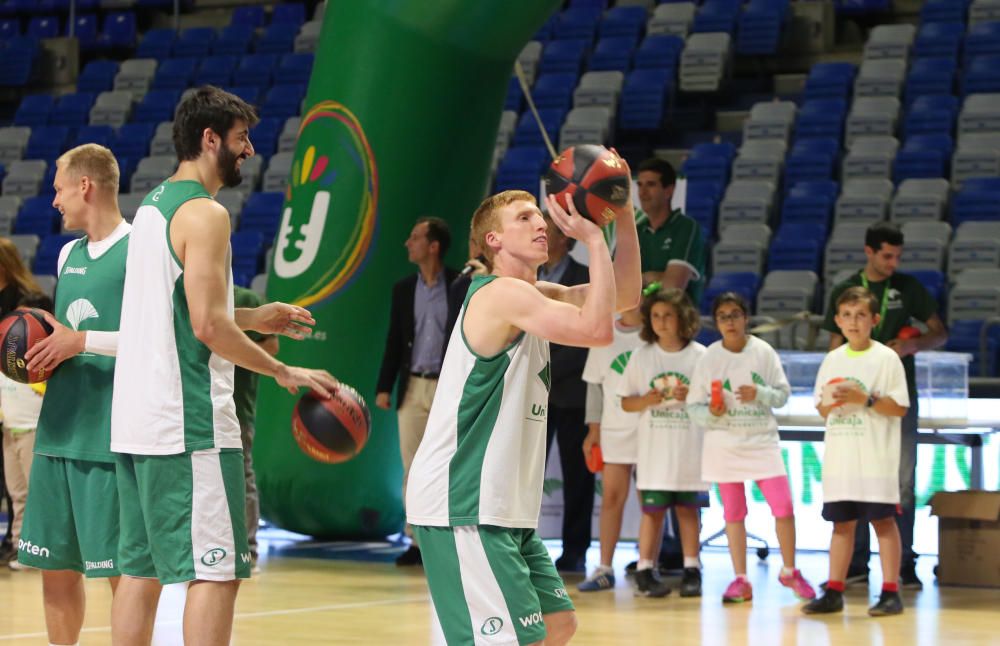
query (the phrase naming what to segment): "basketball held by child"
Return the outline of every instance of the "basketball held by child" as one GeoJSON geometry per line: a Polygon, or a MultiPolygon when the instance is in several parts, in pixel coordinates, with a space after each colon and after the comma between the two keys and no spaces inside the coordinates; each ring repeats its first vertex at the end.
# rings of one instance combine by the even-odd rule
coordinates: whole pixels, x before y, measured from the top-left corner
{"type": "Polygon", "coordinates": [[[631,197],[631,181],[627,164],[615,153],[602,146],[589,144],[584,144],[568,148],[555,159],[547,170],[544,180],[547,194],[556,196],[560,205],[567,206],[570,199],[579,213],[602,227],[613,222],[631,197]]]}
{"type": "Polygon", "coordinates": [[[52,326],[46,321],[42,310],[31,308],[18,308],[0,320],[0,344],[2,344],[2,371],[11,380],[28,384],[42,382],[49,378],[51,371],[44,368],[28,371],[25,355],[35,344],[49,336],[53,330],[52,326]]]}
{"type": "Polygon", "coordinates": [[[362,396],[351,387],[341,384],[327,400],[310,391],[301,397],[294,408],[292,419],[293,436],[303,453],[318,461],[331,464],[344,462],[356,456],[364,447],[370,434],[371,422],[370,412],[362,396]]]}

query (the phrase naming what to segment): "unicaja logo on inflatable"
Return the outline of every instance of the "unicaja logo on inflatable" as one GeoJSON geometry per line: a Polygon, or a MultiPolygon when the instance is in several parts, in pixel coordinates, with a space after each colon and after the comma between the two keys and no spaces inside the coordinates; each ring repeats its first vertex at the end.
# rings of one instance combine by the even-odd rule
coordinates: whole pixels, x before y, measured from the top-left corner
{"type": "Polygon", "coordinates": [[[274,265],[276,276],[286,279],[295,279],[300,288],[293,302],[299,306],[308,307],[329,299],[350,282],[367,256],[375,232],[378,192],[378,178],[373,152],[358,120],[348,108],[336,101],[325,101],[316,105],[304,116],[299,130],[297,151],[286,190],[284,207],[277,238],[274,265]]]}

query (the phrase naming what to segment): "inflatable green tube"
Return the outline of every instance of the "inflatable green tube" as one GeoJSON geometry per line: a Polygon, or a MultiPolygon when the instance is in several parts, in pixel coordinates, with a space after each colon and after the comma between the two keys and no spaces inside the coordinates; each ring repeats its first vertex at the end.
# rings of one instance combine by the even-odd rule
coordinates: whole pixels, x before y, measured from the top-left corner
{"type": "MultiPolygon", "coordinates": [[[[325,368],[371,400],[384,345],[392,283],[414,269],[406,264],[403,244],[417,216],[434,214],[450,222],[456,243],[449,259],[460,265],[470,216],[484,195],[494,143],[507,85],[518,52],[559,4],[559,0],[436,0],[429,2],[390,0],[360,0],[328,4],[308,91],[307,100],[268,283],[268,298],[307,306],[318,321],[313,338],[302,342],[283,341],[279,357],[290,364],[325,368]]],[[[325,538],[368,538],[386,536],[402,528],[401,472],[395,412],[372,408],[373,428],[366,448],[351,461],[333,465],[319,463],[306,456],[293,440],[289,422],[296,399],[267,379],[261,381],[254,455],[263,516],[281,528],[325,538]]]]}

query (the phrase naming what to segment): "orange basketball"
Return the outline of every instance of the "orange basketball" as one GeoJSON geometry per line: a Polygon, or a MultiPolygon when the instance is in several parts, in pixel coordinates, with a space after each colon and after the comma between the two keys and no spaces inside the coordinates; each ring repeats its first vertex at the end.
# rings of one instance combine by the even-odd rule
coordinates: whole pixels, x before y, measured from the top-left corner
{"type": "Polygon", "coordinates": [[[328,463],[340,463],[351,459],[363,449],[370,434],[371,422],[370,412],[362,396],[351,387],[341,384],[329,399],[322,399],[311,390],[300,398],[293,412],[292,425],[293,435],[302,452],[318,461],[328,463]]]}
{"type": "Polygon", "coordinates": [[[550,165],[544,179],[547,194],[555,195],[561,206],[567,207],[567,200],[571,200],[579,213],[602,227],[614,221],[630,198],[631,182],[627,166],[617,154],[600,145],[584,144],[568,148],[550,165]]]}

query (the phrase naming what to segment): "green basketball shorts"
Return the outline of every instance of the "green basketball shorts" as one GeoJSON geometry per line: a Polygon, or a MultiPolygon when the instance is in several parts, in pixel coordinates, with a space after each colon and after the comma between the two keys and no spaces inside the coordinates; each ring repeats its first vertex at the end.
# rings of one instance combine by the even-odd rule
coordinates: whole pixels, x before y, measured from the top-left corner
{"type": "Polygon", "coordinates": [[[242,450],[209,449],[173,455],[152,455],[118,454],[118,485],[121,508],[121,535],[118,554],[122,574],[144,578],[156,578],[164,585],[195,580],[224,581],[250,577],[251,562],[245,524],[245,487],[242,450]]]}
{"type": "Polygon", "coordinates": [[[414,530],[420,549],[433,603],[449,645],[496,644],[528,644],[544,640],[546,633],[543,615],[575,609],[542,541],[533,529],[516,529],[484,525],[474,526],[444,527],[414,526],[414,530]]]}
{"type": "Polygon", "coordinates": [[[21,536],[18,545],[18,563],[45,570],[72,570],[93,578],[119,576],[117,557],[119,534],[119,507],[114,464],[40,455],[34,455],[29,479],[29,490],[21,536]]]}

